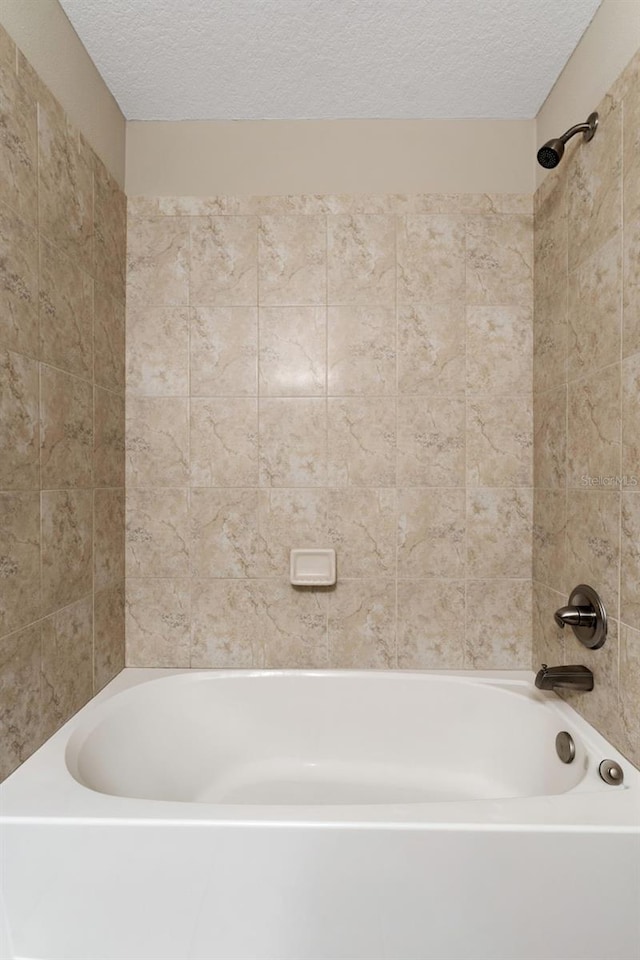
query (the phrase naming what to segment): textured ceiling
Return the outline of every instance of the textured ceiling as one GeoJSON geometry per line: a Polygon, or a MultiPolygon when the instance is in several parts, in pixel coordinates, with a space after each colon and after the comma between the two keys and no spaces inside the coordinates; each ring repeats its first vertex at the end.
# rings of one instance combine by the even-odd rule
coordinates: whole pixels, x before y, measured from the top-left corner
{"type": "Polygon", "coordinates": [[[600,4],[600,0],[61,0],[62,6],[128,119],[456,118],[533,118],[600,4]]]}

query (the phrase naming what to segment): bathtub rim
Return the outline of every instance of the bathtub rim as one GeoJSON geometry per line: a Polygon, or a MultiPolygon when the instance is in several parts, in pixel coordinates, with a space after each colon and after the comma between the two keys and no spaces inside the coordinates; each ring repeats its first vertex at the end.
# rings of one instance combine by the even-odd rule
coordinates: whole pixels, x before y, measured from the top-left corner
{"type": "Polygon", "coordinates": [[[538,691],[533,685],[534,672],[527,670],[270,670],[256,669],[228,670],[129,667],[123,670],[0,785],[0,823],[93,823],[139,825],[145,824],[254,826],[412,829],[588,831],[640,832],[640,772],[566,702],[552,692],[538,691]],[[453,681],[499,687],[515,695],[524,693],[553,708],[563,728],[574,729],[592,755],[616,760],[625,770],[625,783],[622,788],[577,788],[566,793],[503,799],[431,802],[424,804],[317,806],[269,806],[208,804],[200,802],[156,800],[122,797],[101,793],[77,781],[67,767],[66,753],[73,736],[87,723],[87,715],[114,698],[142,684],[158,682],[185,675],[192,679],[275,676],[351,677],[371,680],[432,676],[453,681]]]}

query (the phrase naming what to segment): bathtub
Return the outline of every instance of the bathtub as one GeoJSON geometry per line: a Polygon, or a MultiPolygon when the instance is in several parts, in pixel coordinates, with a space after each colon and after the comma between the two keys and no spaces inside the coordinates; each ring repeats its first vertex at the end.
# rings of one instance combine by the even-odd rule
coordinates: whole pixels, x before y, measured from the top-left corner
{"type": "Polygon", "coordinates": [[[10,960],[429,960],[634,960],[640,953],[640,773],[559,698],[536,690],[530,673],[181,671],[126,669],[0,787],[0,948],[10,960]],[[597,772],[603,758],[615,759],[625,771],[622,786],[607,786],[597,772]],[[573,735],[576,751],[572,764],[562,764],[555,751],[555,736],[562,729],[573,735]]]}

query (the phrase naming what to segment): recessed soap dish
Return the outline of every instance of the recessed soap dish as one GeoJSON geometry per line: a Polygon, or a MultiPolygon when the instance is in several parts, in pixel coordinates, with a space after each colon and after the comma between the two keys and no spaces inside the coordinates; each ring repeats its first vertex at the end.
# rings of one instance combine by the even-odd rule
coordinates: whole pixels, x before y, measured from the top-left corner
{"type": "Polygon", "coordinates": [[[292,585],[303,586],[328,586],[336,584],[336,555],[334,549],[310,549],[292,549],[290,553],[290,581],[292,585]]]}

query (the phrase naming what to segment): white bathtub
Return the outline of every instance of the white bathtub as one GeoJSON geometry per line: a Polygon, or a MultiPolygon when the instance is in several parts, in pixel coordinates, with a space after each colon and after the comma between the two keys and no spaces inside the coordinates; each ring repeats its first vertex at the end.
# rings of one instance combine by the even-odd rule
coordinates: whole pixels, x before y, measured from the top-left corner
{"type": "Polygon", "coordinates": [[[637,960],[640,950],[640,774],[565,703],[533,687],[530,673],[491,674],[339,672],[318,673],[126,670],[0,787],[2,886],[0,890],[0,956],[23,960],[540,960],[637,960]],[[619,761],[626,777],[623,786],[607,786],[597,771],[604,757],[619,761]],[[555,736],[569,730],[576,743],[576,759],[567,766],[556,757],[555,736]]]}

